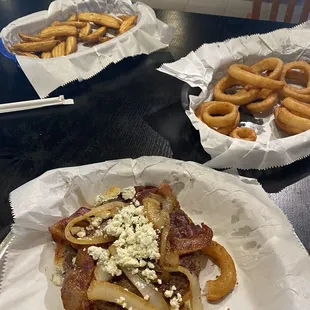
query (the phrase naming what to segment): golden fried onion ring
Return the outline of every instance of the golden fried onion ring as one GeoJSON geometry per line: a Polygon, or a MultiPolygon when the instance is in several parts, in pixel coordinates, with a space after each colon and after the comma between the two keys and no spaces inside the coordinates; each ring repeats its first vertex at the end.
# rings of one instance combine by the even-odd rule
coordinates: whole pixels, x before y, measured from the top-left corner
{"type": "Polygon", "coordinates": [[[285,85],[284,84],[284,88],[285,88],[300,94],[310,95],[310,66],[307,62],[303,61],[293,61],[295,62],[291,62],[284,65],[283,70],[281,76],[281,81],[283,81],[285,85]],[[306,83],[306,88],[298,88],[294,86],[286,84],[286,80],[285,80],[289,71],[291,75],[295,73],[292,72],[297,72],[292,69],[296,69],[301,70],[302,73],[307,82],[306,83]]]}
{"type": "Polygon", "coordinates": [[[214,88],[214,96],[215,100],[227,102],[229,102],[236,105],[242,105],[247,104],[253,101],[256,97],[259,91],[258,89],[242,90],[234,94],[226,94],[225,91],[226,90],[232,87],[241,85],[239,84],[241,83],[232,78],[228,76],[226,76],[217,82],[214,88]]]}
{"type": "MultiPolygon", "coordinates": [[[[246,108],[250,111],[254,113],[258,113],[266,111],[270,109],[276,105],[278,96],[277,93],[271,93],[267,98],[262,101],[258,102],[254,102],[247,105],[246,104],[246,108]]],[[[258,96],[259,97],[256,99],[264,99],[258,96]]]]}
{"type": "MultiPolygon", "coordinates": [[[[227,135],[237,127],[240,121],[240,114],[237,108],[237,107],[230,103],[222,102],[211,101],[209,102],[204,102],[199,105],[195,110],[195,114],[200,120],[206,124],[211,128],[220,133],[227,135]],[[217,118],[219,117],[212,117],[210,114],[210,110],[212,114],[216,108],[213,104],[224,104],[224,106],[228,106],[232,109],[233,113],[237,112],[234,121],[229,124],[230,125],[218,127],[220,126],[213,126],[213,127],[207,123],[206,122],[204,117],[202,116],[206,116],[206,120],[209,117],[214,119],[210,119],[212,124],[212,120],[217,118]]],[[[218,113],[217,109],[214,113],[218,113]]]]}
{"type": "Polygon", "coordinates": [[[236,106],[228,102],[212,101],[214,102],[211,101],[209,105],[205,107],[202,111],[202,120],[210,127],[222,127],[231,126],[234,124],[238,114],[238,110],[236,106]],[[213,115],[221,115],[219,116],[211,116],[213,115]]]}
{"type": "Polygon", "coordinates": [[[262,88],[264,88],[272,90],[279,90],[283,88],[284,84],[282,81],[275,80],[271,79],[268,77],[264,77],[260,75],[255,73],[250,67],[240,64],[234,64],[230,66],[228,70],[228,74],[233,78],[247,85],[251,85],[255,87],[262,88]]]}
{"type": "Polygon", "coordinates": [[[298,116],[290,112],[289,110],[282,106],[278,107],[274,110],[275,122],[278,127],[284,131],[289,134],[298,134],[305,131],[310,129],[310,121],[309,119],[298,116]]]}
{"type": "Polygon", "coordinates": [[[261,74],[265,71],[272,71],[268,74],[268,78],[273,80],[277,80],[280,78],[283,68],[284,64],[282,60],[278,58],[266,58],[256,63],[249,68],[256,73],[261,74]]]}
{"type": "MultiPolygon", "coordinates": [[[[268,73],[267,77],[274,80],[278,80],[280,78],[283,68],[284,64],[282,60],[278,58],[267,58],[258,62],[251,66],[251,70],[256,73],[260,74],[264,74],[264,71],[268,73]]],[[[257,99],[267,99],[272,93],[272,91],[268,89],[262,89],[259,93],[257,99]]],[[[271,105],[270,100],[272,99],[269,99],[269,102],[271,105]]],[[[257,111],[253,111],[251,112],[255,112],[257,111]]],[[[258,111],[261,112],[263,111],[258,111]]]]}
{"type": "Polygon", "coordinates": [[[288,109],[290,112],[294,114],[305,118],[310,119],[310,107],[309,105],[302,102],[296,100],[292,98],[285,98],[281,103],[281,105],[288,109]]]}
{"type": "Polygon", "coordinates": [[[231,138],[235,138],[250,141],[256,141],[256,134],[254,130],[250,128],[246,127],[239,127],[235,129],[230,133],[231,138]]]}
{"type": "Polygon", "coordinates": [[[238,127],[240,120],[240,114],[238,111],[238,114],[234,124],[231,126],[224,127],[218,128],[212,128],[216,131],[220,133],[225,135],[229,135],[234,129],[238,127]]]}
{"type": "Polygon", "coordinates": [[[234,289],[237,281],[235,265],[233,260],[230,255],[223,246],[216,242],[212,241],[210,246],[202,250],[204,254],[208,255],[213,262],[219,267],[221,271],[221,275],[215,280],[211,280],[207,281],[206,288],[206,293],[207,300],[212,302],[217,301],[223,298],[234,289]]]}

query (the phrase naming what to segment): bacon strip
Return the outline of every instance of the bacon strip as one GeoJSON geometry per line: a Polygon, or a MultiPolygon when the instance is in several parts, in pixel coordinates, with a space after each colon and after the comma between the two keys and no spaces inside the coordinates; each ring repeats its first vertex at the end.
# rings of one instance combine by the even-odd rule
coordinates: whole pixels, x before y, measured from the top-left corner
{"type": "Polygon", "coordinates": [[[202,249],[209,246],[212,240],[213,232],[207,225],[203,224],[199,225],[195,225],[181,209],[174,209],[170,215],[170,223],[171,227],[169,239],[172,250],[176,252],[180,255],[194,252],[202,249]]]}
{"type": "Polygon", "coordinates": [[[92,306],[91,301],[88,300],[87,295],[87,290],[93,278],[94,272],[95,267],[93,259],[88,255],[87,251],[83,251],[81,248],[78,252],[76,259],[76,268],[75,268],[68,272],[63,282],[61,292],[61,296],[63,304],[65,310],[91,310],[92,306]]]}

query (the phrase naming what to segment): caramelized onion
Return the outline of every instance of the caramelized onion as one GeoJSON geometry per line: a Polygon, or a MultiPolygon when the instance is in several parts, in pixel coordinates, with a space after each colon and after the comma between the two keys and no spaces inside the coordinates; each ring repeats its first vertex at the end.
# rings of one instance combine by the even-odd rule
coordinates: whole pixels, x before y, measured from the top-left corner
{"type": "Polygon", "coordinates": [[[118,285],[103,281],[99,282],[100,281],[93,280],[88,289],[87,294],[89,300],[101,300],[113,303],[115,303],[128,309],[131,307],[134,309],[153,310],[161,310],[161,308],[157,308],[152,305],[147,301],[133,293],[124,289],[124,288],[118,285]],[[126,302],[126,308],[124,306],[126,302]]]}
{"type": "Polygon", "coordinates": [[[160,265],[163,266],[165,265],[165,258],[167,249],[167,245],[169,233],[170,227],[169,225],[166,225],[163,229],[161,233],[160,244],[160,265]]]}
{"type": "Polygon", "coordinates": [[[164,268],[169,272],[180,272],[184,274],[188,279],[190,283],[190,291],[191,289],[190,298],[191,310],[203,310],[203,306],[202,304],[200,288],[199,281],[197,277],[197,276],[192,273],[187,269],[181,266],[176,267],[178,268],[164,268]]]}
{"type": "Polygon", "coordinates": [[[152,283],[148,283],[142,278],[141,278],[139,274],[132,274],[132,272],[126,268],[121,268],[124,273],[127,277],[138,290],[142,295],[143,297],[148,296],[149,296],[148,300],[150,304],[161,310],[169,310],[169,306],[167,304],[165,300],[160,292],[155,290],[155,288],[152,283]]]}
{"type": "Polygon", "coordinates": [[[145,198],[144,200],[143,198],[143,203],[146,216],[150,222],[152,222],[156,230],[157,229],[162,229],[169,221],[169,214],[161,209],[160,204],[158,201],[152,198],[145,198]]]}
{"type": "Polygon", "coordinates": [[[106,204],[102,206],[95,208],[81,216],[74,218],[66,225],[65,230],[65,236],[68,241],[73,244],[86,245],[92,245],[105,243],[109,242],[114,241],[114,238],[110,236],[105,235],[97,237],[91,237],[83,239],[79,239],[73,236],[71,232],[72,232],[73,227],[78,223],[85,220],[90,217],[93,216],[97,215],[98,213],[102,215],[107,215],[115,213],[115,210],[125,205],[123,202],[118,201],[114,201],[106,204]]]}

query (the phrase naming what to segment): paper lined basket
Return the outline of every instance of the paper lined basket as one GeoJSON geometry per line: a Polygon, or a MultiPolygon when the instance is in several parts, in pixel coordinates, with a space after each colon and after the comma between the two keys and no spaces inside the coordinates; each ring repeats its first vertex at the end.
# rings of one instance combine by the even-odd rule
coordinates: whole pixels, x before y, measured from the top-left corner
{"type": "Polygon", "coordinates": [[[310,21],[292,29],[283,29],[261,35],[246,36],[232,39],[219,43],[205,44],[185,57],[173,63],[162,65],[158,70],[173,76],[187,83],[193,87],[200,87],[202,91],[199,96],[191,96],[189,109],[185,112],[195,128],[199,130],[201,143],[205,151],[210,154],[212,158],[206,165],[215,168],[264,169],[283,166],[310,155],[310,131],[289,137],[275,127],[273,114],[267,116],[257,114],[250,120],[241,115],[241,124],[255,129],[257,136],[257,142],[251,142],[230,138],[211,129],[197,118],[194,113],[195,109],[201,102],[211,100],[213,95],[213,88],[216,82],[225,75],[229,66],[234,63],[242,63],[250,65],[263,58],[270,57],[277,57],[282,59],[285,63],[297,60],[304,60],[310,63],[310,53],[309,40],[304,39],[310,37],[310,21]]]}
{"type": "Polygon", "coordinates": [[[43,98],[47,96],[54,90],[75,80],[81,81],[92,77],[107,67],[110,63],[116,63],[127,57],[134,56],[141,54],[149,54],[157,50],[167,47],[173,36],[173,29],[157,19],[153,10],[145,4],[141,3],[132,4],[130,0],[92,0],[88,1],[78,0],[57,0],[51,3],[48,10],[34,13],[16,20],[12,22],[1,31],[1,37],[4,45],[7,49],[12,43],[20,42],[18,35],[19,32],[30,34],[35,34],[54,21],[59,20],[66,20],[69,16],[75,12],[94,12],[103,13],[105,12],[116,15],[121,14],[134,15],[138,15],[137,25],[125,33],[116,37],[109,41],[92,47],[85,47],[81,44],[78,45],[78,51],[68,56],[48,59],[38,59],[21,56],[16,56],[19,64],[30,82],[40,97],[43,98]]]}

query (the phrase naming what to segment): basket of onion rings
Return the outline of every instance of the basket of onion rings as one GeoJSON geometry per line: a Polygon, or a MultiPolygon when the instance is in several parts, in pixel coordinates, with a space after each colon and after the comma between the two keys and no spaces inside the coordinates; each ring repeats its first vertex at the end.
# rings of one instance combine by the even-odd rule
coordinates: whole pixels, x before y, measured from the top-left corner
{"type": "Polygon", "coordinates": [[[199,131],[201,143],[205,151],[211,155],[211,160],[205,164],[211,167],[217,168],[264,169],[284,166],[310,155],[310,49],[307,42],[304,38],[310,35],[310,23],[308,22],[291,29],[283,29],[261,35],[255,35],[231,39],[224,42],[202,45],[198,50],[171,64],[164,64],[160,67],[159,71],[172,75],[184,81],[193,87],[198,87],[202,90],[198,96],[190,96],[189,105],[185,112],[195,128],[199,131]]]}

